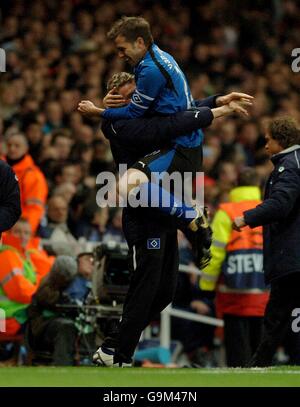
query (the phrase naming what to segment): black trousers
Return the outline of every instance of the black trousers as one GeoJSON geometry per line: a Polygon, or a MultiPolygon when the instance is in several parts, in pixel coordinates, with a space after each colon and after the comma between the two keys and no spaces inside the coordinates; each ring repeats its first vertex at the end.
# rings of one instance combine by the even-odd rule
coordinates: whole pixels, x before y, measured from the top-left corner
{"type": "Polygon", "coordinates": [[[228,314],[224,314],[223,318],[224,320],[224,339],[227,367],[245,367],[254,353],[262,337],[263,321],[263,317],[239,316],[228,314]]]}
{"type": "MultiPolygon", "coordinates": [[[[269,301],[266,307],[264,319],[263,336],[258,348],[249,364],[252,368],[254,366],[261,367],[270,366],[275,352],[277,348],[283,341],[287,334],[287,333],[293,337],[299,337],[299,333],[293,332],[291,320],[292,311],[296,308],[300,308],[300,272],[296,272],[278,279],[271,283],[271,289],[269,301]]],[[[300,360],[300,356],[299,341],[298,342],[298,350],[294,348],[294,358],[300,360]]]]}
{"type": "Polygon", "coordinates": [[[68,318],[59,317],[57,318],[51,319],[46,323],[42,333],[36,338],[34,338],[34,344],[33,349],[36,351],[47,351],[52,353],[52,364],[55,366],[69,366],[74,365],[75,347],[78,332],[72,320],[68,318]]]}
{"type": "Polygon", "coordinates": [[[177,231],[172,232],[162,232],[157,236],[152,236],[159,240],[159,248],[150,248],[152,238],[141,239],[130,247],[131,276],[129,288],[124,305],[122,317],[118,327],[118,333],[109,337],[104,341],[104,345],[110,347],[115,347],[115,362],[130,362],[142,332],[147,326],[172,300],[174,296],[176,288],[179,262],[178,257],[177,231]]]}

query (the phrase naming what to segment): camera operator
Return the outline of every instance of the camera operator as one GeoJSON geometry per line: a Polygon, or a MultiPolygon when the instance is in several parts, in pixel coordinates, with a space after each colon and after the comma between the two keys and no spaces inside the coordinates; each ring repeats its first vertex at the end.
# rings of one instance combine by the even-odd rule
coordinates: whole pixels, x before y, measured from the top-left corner
{"type": "Polygon", "coordinates": [[[71,299],[65,292],[66,288],[70,285],[77,275],[78,266],[75,258],[63,255],[64,256],[58,256],[50,271],[49,275],[43,279],[40,287],[36,293],[28,310],[29,322],[26,334],[28,345],[34,351],[46,351],[52,353],[52,365],[74,365],[75,345],[78,334],[77,329],[71,315],[58,307],[58,304],[71,304],[71,299]]]}
{"type": "Polygon", "coordinates": [[[74,302],[83,304],[85,300],[91,289],[91,280],[93,271],[94,263],[94,258],[92,252],[81,252],[77,257],[78,271],[77,275],[67,288],[65,292],[74,302]]]}

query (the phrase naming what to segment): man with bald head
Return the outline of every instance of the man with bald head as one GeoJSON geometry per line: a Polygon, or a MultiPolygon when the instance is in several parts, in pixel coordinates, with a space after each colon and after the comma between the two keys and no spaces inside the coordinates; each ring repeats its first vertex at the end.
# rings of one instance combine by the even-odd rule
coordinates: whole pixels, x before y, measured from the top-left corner
{"type": "Polygon", "coordinates": [[[67,224],[68,212],[68,202],[63,196],[55,195],[49,198],[47,202],[47,215],[44,220],[43,224],[39,228],[38,233],[41,238],[49,240],[46,247],[47,250],[56,255],[73,255],[79,253],[79,245],[75,238],[72,234],[67,224]]]}
{"type": "Polygon", "coordinates": [[[44,213],[45,205],[48,193],[48,188],[46,180],[43,174],[34,163],[32,158],[28,153],[28,142],[24,134],[20,133],[16,133],[9,136],[6,142],[7,150],[6,161],[11,166],[19,181],[21,200],[22,216],[28,220],[34,234],[44,213]]]}

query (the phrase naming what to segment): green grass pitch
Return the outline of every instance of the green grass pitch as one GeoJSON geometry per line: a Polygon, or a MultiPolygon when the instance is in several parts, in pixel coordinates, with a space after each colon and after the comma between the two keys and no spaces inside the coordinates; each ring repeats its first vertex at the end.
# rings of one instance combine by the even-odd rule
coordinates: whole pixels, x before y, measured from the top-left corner
{"type": "Polygon", "coordinates": [[[0,386],[25,387],[43,386],[48,387],[148,387],[208,387],[212,386],[217,387],[257,386],[262,387],[285,387],[289,386],[300,387],[300,367],[283,366],[265,369],[175,369],[167,368],[163,369],[149,368],[126,368],[122,369],[110,368],[82,367],[0,367],[0,386]]]}

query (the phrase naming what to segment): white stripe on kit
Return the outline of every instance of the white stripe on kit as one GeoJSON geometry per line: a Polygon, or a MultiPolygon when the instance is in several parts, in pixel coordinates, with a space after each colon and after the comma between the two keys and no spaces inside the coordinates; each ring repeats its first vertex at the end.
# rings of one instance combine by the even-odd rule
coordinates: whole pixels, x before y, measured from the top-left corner
{"type": "Polygon", "coordinates": [[[114,128],[112,123],[111,122],[111,127],[114,133],[117,134],[116,130],[114,128]]]}
{"type": "Polygon", "coordinates": [[[184,75],[178,66],[175,65],[175,69],[180,76],[183,82],[184,88],[185,98],[186,96],[187,109],[190,109],[191,107],[191,102],[189,94],[187,82],[186,81],[184,75]]]}
{"type": "Polygon", "coordinates": [[[135,92],[144,98],[150,101],[152,101],[155,99],[142,93],[136,89],[135,92]]]}
{"type": "Polygon", "coordinates": [[[294,152],[298,167],[299,168],[300,168],[299,159],[298,161],[297,151],[294,152]]]}
{"type": "Polygon", "coordinates": [[[146,109],[147,111],[148,107],[142,106],[136,103],[131,99],[131,103],[139,107],[139,108],[146,109]]]}
{"type": "Polygon", "coordinates": [[[135,271],[137,267],[136,256],[136,247],[134,244],[133,249],[133,268],[135,271]]]}

